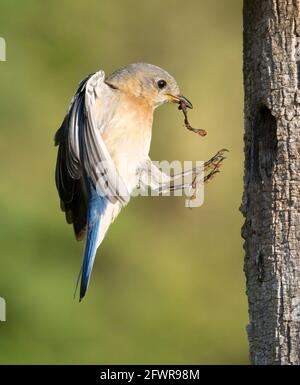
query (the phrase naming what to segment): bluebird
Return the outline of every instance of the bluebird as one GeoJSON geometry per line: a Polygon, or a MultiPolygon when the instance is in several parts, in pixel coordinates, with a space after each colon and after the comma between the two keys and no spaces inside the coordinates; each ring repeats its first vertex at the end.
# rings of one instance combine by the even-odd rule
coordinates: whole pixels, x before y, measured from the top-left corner
{"type": "MultiPolygon", "coordinates": [[[[168,72],[154,65],[142,63],[135,63],[121,68],[107,78],[102,70],[88,76],[80,83],[61,126],[55,134],[55,143],[58,147],[56,170],[56,184],[61,203],[61,208],[65,213],[67,222],[73,224],[76,240],[86,239],[80,275],[80,301],[85,296],[89,283],[97,249],[103,240],[110,225],[128,202],[133,191],[138,187],[157,189],[161,192],[170,188],[171,177],[165,174],[152,163],[149,154],[154,109],[165,103],[172,102],[188,108],[192,108],[190,101],[181,94],[176,81],[168,72]]],[[[223,155],[219,153],[205,165],[216,164],[215,160],[220,161],[223,155]]]]}

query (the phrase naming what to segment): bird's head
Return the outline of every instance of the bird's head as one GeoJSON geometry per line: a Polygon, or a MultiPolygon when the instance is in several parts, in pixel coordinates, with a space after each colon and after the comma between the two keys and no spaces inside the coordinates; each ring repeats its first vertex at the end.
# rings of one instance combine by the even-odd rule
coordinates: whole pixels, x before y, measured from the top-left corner
{"type": "Polygon", "coordinates": [[[145,99],[154,109],[162,104],[170,102],[177,103],[181,105],[184,104],[187,108],[192,108],[192,105],[190,101],[180,94],[180,91],[176,81],[169,73],[159,67],[151,64],[141,63],[134,64],[131,64],[121,68],[107,78],[107,83],[117,88],[122,91],[132,95],[135,97],[145,99]]]}

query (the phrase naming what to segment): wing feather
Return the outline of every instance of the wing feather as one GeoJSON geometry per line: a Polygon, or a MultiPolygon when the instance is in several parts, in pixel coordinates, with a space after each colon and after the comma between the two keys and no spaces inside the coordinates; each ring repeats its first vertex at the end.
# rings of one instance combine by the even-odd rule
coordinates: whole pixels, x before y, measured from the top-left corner
{"type": "Polygon", "coordinates": [[[101,135],[109,125],[115,111],[117,100],[115,95],[116,91],[111,89],[105,82],[105,75],[103,71],[99,71],[94,74],[88,76],[81,82],[72,100],[67,114],[61,126],[55,136],[55,144],[59,146],[56,167],[56,184],[61,201],[61,206],[66,215],[67,221],[73,224],[77,238],[82,238],[82,231],[86,224],[87,204],[84,183],[89,180],[94,186],[98,194],[107,197],[111,203],[119,202],[123,207],[129,200],[129,194],[125,184],[119,174],[103,140],[101,135]]]}

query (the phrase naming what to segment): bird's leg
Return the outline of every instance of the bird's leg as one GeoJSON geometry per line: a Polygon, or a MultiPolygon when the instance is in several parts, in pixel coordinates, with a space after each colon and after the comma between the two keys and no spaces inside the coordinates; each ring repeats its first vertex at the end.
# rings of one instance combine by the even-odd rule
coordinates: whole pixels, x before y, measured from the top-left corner
{"type": "Polygon", "coordinates": [[[223,162],[226,158],[223,154],[229,150],[222,149],[210,159],[204,163],[204,174],[201,181],[198,176],[203,172],[202,168],[195,168],[176,174],[172,177],[170,177],[168,182],[160,185],[158,188],[154,189],[161,195],[174,191],[181,190],[188,188],[192,188],[196,192],[197,188],[201,187],[202,183],[206,183],[212,179],[219,170],[223,162]],[[188,177],[188,176],[192,176],[192,181],[188,183],[179,184],[177,185],[175,184],[176,180],[188,177]]]}
{"type": "Polygon", "coordinates": [[[171,177],[166,173],[164,172],[149,159],[146,161],[138,171],[138,176],[139,184],[138,188],[142,195],[149,195],[149,186],[151,190],[151,195],[157,196],[162,195],[167,195],[177,191],[185,191],[185,195],[189,198],[186,205],[188,207],[195,207],[200,206],[203,202],[203,188],[204,184],[210,181],[218,172],[225,158],[224,153],[228,150],[220,150],[220,151],[207,161],[202,163],[202,167],[197,167],[178,173],[171,177]]]}

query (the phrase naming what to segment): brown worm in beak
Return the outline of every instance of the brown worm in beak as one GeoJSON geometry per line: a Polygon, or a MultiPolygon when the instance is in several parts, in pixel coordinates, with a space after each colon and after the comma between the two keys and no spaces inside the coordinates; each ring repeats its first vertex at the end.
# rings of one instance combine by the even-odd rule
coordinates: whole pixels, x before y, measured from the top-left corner
{"type": "Polygon", "coordinates": [[[187,129],[203,137],[207,135],[207,132],[203,129],[193,128],[190,124],[188,120],[187,106],[184,102],[183,100],[181,101],[180,101],[178,109],[183,111],[184,117],[184,124],[187,129]]]}

